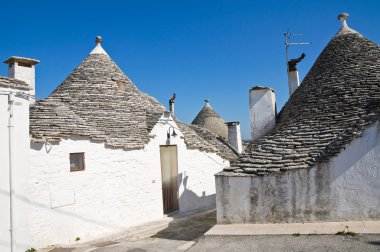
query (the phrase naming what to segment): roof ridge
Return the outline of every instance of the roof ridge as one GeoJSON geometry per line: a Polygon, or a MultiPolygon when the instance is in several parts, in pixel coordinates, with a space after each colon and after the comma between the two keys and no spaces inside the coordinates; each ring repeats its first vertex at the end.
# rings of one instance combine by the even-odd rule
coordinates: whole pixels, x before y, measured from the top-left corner
{"type": "Polygon", "coordinates": [[[224,142],[222,138],[208,129],[197,125],[189,125],[175,118],[174,120],[185,137],[185,143],[188,149],[198,149],[205,152],[213,152],[217,154],[222,157],[231,161],[236,159],[237,155],[233,149],[224,142]]]}

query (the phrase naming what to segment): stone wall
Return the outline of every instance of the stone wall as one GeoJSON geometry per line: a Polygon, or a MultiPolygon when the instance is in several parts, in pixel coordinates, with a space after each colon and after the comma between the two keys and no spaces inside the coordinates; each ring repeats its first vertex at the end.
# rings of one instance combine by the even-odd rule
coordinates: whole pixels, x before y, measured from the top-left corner
{"type": "Polygon", "coordinates": [[[31,168],[33,180],[30,181],[30,218],[32,245],[36,247],[41,247],[54,244],[72,244],[77,236],[83,241],[121,231],[126,228],[164,217],[163,212],[160,158],[159,146],[167,144],[177,145],[178,155],[178,171],[179,203],[180,211],[183,212],[215,204],[215,185],[213,175],[230,164],[215,154],[186,149],[182,133],[178,131],[175,122],[161,118],[150,134],[152,138],[148,144],[141,150],[125,151],[121,149],[115,149],[105,148],[103,142],[94,142],[81,137],[64,139],[59,144],[49,145],[35,143],[31,145],[31,168]],[[69,161],[70,152],[85,152],[86,171],[70,172],[69,161]],[[168,142],[166,134],[170,126],[174,127],[179,135],[168,142]]]}
{"type": "Polygon", "coordinates": [[[217,215],[218,223],[269,223],[292,222],[338,221],[355,220],[380,220],[380,214],[380,123],[378,122],[363,132],[362,137],[355,140],[327,163],[322,163],[309,169],[296,169],[274,175],[259,176],[244,174],[236,174],[223,172],[216,175],[217,200],[217,215]]]}

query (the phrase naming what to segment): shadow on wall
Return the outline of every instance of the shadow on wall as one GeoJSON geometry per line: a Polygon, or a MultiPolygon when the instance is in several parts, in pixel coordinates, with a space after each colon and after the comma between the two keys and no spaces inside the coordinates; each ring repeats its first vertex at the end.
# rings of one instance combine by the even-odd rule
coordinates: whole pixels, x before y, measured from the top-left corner
{"type": "Polygon", "coordinates": [[[178,176],[178,187],[183,182],[184,190],[179,199],[182,212],[199,209],[204,209],[208,208],[214,210],[204,211],[202,213],[197,215],[192,212],[192,218],[184,218],[187,214],[175,212],[170,216],[174,219],[169,224],[169,226],[152,236],[152,238],[161,238],[173,240],[180,240],[191,241],[201,236],[216,224],[215,195],[216,194],[206,196],[204,191],[202,196],[197,196],[197,194],[187,188],[188,175],[182,179],[183,175],[181,172],[178,176]]]}
{"type": "Polygon", "coordinates": [[[206,191],[202,191],[202,196],[199,196],[191,190],[187,189],[187,183],[189,178],[190,177],[186,176],[182,179],[183,175],[184,176],[181,172],[178,176],[178,188],[179,188],[182,181],[184,188],[184,190],[182,194],[181,194],[179,198],[180,212],[186,212],[198,209],[206,208],[207,207],[214,206],[216,203],[216,195],[214,194],[206,196],[206,191]]]}

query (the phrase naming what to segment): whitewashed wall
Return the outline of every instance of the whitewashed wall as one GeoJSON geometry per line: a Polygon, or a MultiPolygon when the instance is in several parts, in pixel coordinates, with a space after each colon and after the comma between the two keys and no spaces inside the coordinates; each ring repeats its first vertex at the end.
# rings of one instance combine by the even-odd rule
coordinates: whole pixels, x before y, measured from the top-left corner
{"type": "Polygon", "coordinates": [[[170,125],[174,126],[179,134],[176,138],[172,138],[171,144],[177,145],[178,151],[178,161],[179,205],[182,212],[215,204],[215,193],[214,174],[230,164],[215,154],[210,154],[196,150],[188,150],[185,145],[181,134],[172,120],[168,121],[162,118],[151,131],[152,139],[143,150],[124,151],[119,149],[105,148],[102,142],[95,143],[81,137],[65,139],[58,144],[54,145],[31,144],[31,179],[30,188],[31,194],[30,223],[33,246],[40,247],[56,244],[68,244],[74,242],[76,237],[86,240],[121,231],[126,228],[163,217],[163,209],[161,185],[161,174],[159,146],[167,144],[166,134],[170,125]],[[85,152],[86,171],[70,172],[69,165],[69,156],[70,152],[85,152]]]}
{"type": "Polygon", "coordinates": [[[257,86],[250,89],[249,92],[250,119],[251,137],[252,141],[255,141],[262,137],[272,129],[276,126],[276,102],[274,90],[266,87],[257,86]]]}
{"type": "Polygon", "coordinates": [[[337,156],[333,158],[327,163],[318,165],[309,169],[299,169],[276,175],[270,175],[261,177],[249,176],[227,176],[220,174],[216,176],[217,198],[217,218],[219,223],[251,223],[284,222],[340,221],[349,220],[380,220],[380,123],[378,123],[364,131],[362,137],[355,140],[349,145],[337,156]]]}
{"type": "MultiPolygon", "coordinates": [[[[14,126],[13,131],[13,187],[15,192],[14,197],[13,209],[14,219],[14,235],[16,243],[16,251],[24,252],[28,246],[30,242],[28,235],[29,232],[28,227],[27,186],[29,166],[29,101],[22,98],[15,97],[13,109],[14,126]]],[[[10,251],[10,202],[9,171],[9,145],[8,122],[9,118],[8,99],[8,95],[0,95],[0,185],[0,252],[6,252],[10,251]]],[[[19,90],[4,88],[0,88],[0,93],[12,91],[16,92],[19,90]]]]}

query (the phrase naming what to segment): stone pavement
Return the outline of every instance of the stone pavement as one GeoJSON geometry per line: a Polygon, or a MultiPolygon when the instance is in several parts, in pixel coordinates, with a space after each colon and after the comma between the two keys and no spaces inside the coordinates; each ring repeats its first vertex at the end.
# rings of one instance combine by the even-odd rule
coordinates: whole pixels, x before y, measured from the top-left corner
{"type": "Polygon", "coordinates": [[[304,251],[311,252],[329,252],[366,251],[364,252],[380,251],[380,234],[372,235],[367,234],[363,235],[358,235],[354,237],[349,236],[331,235],[267,235],[245,236],[204,236],[192,247],[186,252],[232,252],[234,251],[243,252],[247,251],[252,252],[298,252],[304,251]]]}
{"type": "Polygon", "coordinates": [[[216,213],[215,208],[211,208],[184,214],[178,214],[168,217],[136,227],[131,228],[122,233],[85,243],[64,247],[45,248],[40,252],[128,252],[153,252],[185,251],[190,247],[207,231],[216,224],[216,213]]]}
{"type": "MultiPolygon", "coordinates": [[[[307,230],[308,226],[313,228],[316,225],[325,225],[325,223],[296,224],[296,229],[290,224],[285,225],[286,229],[279,227],[278,233],[288,233],[277,235],[260,235],[260,230],[256,230],[254,236],[248,225],[235,226],[236,230],[231,230],[232,225],[225,225],[224,229],[220,229],[220,225],[216,225],[216,213],[215,209],[207,209],[183,215],[179,214],[129,229],[122,233],[97,240],[66,247],[45,248],[42,252],[164,252],[178,252],[182,251],[195,252],[230,252],[237,251],[241,252],[246,251],[323,251],[380,251],[380,234],[359,234],[351,233],[355,236],[345,235],[317,235],[307,230]],[[297,225],[301,225],[306,230],[304,236],[302,231],[297,225]]],[[[259,225],[265,225],[258,228],[270,233],[270,227],[275,234],[272,224],[256,224],[259,225]]],[[[371,228],[377,229],[377,223],[371,223],[370,225],[366,225],[367,231],[371,228]]],[[[345,228],[338,226],[338,230],[344,231],[345,228]]],[[[350,229],[345,231],[352,231],[350,224],[350,229]]]]}

